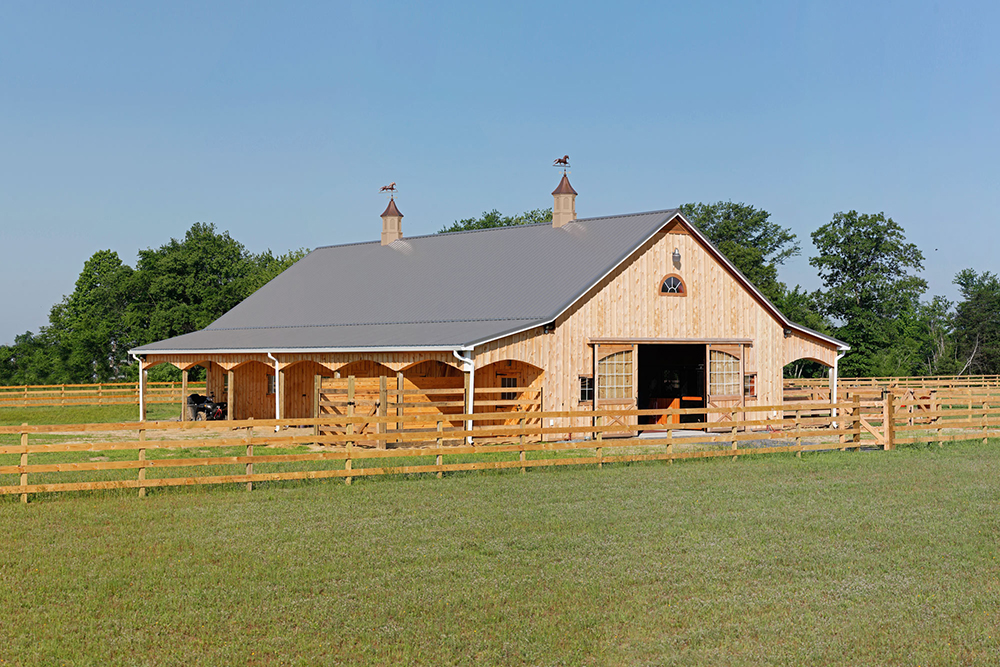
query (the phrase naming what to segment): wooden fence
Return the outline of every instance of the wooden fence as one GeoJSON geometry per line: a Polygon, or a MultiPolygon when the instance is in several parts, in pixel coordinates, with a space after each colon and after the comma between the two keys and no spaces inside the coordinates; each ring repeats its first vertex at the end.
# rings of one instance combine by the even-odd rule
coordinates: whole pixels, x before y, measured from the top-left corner
{"type": "MultiPolygon", "coordinates": [[[[892,388],[896,387],[919,388],[995,387],[1000,387],[1000,375],[971,375],[967,376],[921,376],[899,377],[874,377],[860,378],[838,377],[838,391],[842,388],[892,388]]],[[[829,389],[829,378],[785,378],[782,383],[786,391],[807,388],[814,388],[829,389]]]]}
{"type": "MultiPolygon", "coordinates": [[[[313,415],[329,421],[321,426],[321,434],[345,433],[349,430],[356,435],[397,431],[434,429],[440,417],[446,417],[450,428],[462,427],[465,408],[465,377],[420,378],[413,380],[403,377],[365,377],[329,378],[316,376],[313,415]],[[355,423],[337,423],[337,417],[379,417],[380,419],[355,423]],[[393,416],[407,419],[390,420],[393,416]]],[[[479,427],[517,423],[524,413],[539,413],[542,406],[542,389],[528,387],[478,388],[474,389],[476,412],[480,413],[476,423],[479,427]]],[[[527,424],[537,424],[538,418],[530,415],[527,424]]]]}
{"type": "Polygon", "coordinates": [[[249,490],[257,483],[312,479],[342,479],[349,484],[356,477],[399,474],[433,474],[440,477],[447,472],[496,470],[575,465],[600,466],[605,464],[785,453],[869,447],[890,450],[898,444],[986,438],[1000,436],[1000,398],[996,394],[940,393],[932,404],[920,398],[901,400],[888,390],[879,400],[862,400],[860,394],[845,402],[727,408],[651,410],[612,410],[521,413],[498,425],[494,414],[438,415],[431,430],[409,429],[410,422],[427,423],[428,415],[345,415],[303,419],[214,422],[144,422],[88,425],[0,426],[0,495],[18,495],[26,503],[31,494],[135,488],[143,496],[148,488],[216,484],[242,484],[249,490]],[[717,412],[721,420],[695,430],[698,424],[627,424],[626,416],[641,419],[685,414],[700,416],[706,423],[717,412]],[[376,423],[372,433],[360,434],[361,424],[376,423]]]}
{"type": "MultiPolygon", "coordinates": [[[[0,407],[36,407],[106,405],[139,405],[139,383],[104,383],[99,384],[24,385],[18,386],[0,386],[0,407]]],[[[146,403],[181,403],[182,382],[149,382],[146,387],[146,403]]],[[[205,383],[188,383],[188,393],[205,391],[205,383]]]]}

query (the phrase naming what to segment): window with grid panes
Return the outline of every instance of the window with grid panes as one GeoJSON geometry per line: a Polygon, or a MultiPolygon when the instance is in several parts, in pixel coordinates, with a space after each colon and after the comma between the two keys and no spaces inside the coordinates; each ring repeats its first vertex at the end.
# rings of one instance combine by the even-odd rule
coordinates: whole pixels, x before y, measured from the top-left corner
{"type": "Polygon", "coordinates": [[[737,395],[741,393],[740,361],[738,357],[719,350],[710,350],[709,394],[714,396],[737,395]]]}
{"type": "Polygon", "coordinates": [[[592,402],[594,397],[594,381],[593,377],[587,376],[580,376],[580,402],[592,402]]]}
{"type": "MultiPolygon", "coordinates": [[[[501,377],[501,388],[508,388],[517,387],[517,377],[501,377]]],[[[503,401],[517,400],[517,392],[502,392],[500,395],[503,401]]]]}
{"type": "Polygon", "coordinates": [[[633,365],[633,355],[631,349],[609,355],[598,362],[598,399],[607,399],[631,398],[633,394],[632,387],[633,365]]]}

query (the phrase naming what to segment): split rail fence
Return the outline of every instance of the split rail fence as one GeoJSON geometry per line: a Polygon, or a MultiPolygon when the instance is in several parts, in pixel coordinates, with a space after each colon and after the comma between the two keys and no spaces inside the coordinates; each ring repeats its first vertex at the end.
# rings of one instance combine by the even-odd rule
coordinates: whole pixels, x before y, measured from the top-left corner
{"type": "Polygon", "coordinates": [[[877,399],[857,395],[845,402],[771,406],[653,410],[612,410],[520,413],[497,423],[496,414],[412,415],[338,415],[301,419],[212,422],[154,422],[0,427],[0,495],[18,495],[26,503],[30,495],[132,488],[144,496],[148,488],[221,484],[253,485],[291,480],[342,479],[349,485],[354,478],[381,475],[441,475],[448,473],[578,465],[600,467],[607,464],[739,456],[869,448],[892,450],[897,444],[1000,437],[1000,391],[956,392],[939,392],[934,403],[920,398],[901,399],[888,390],[877,399]],[[724,421],[707,424],[638,424],[634,422],[672,415],[695,415],[706,421],[717,412],[724,421]],[[371,433],[361,433],[364,424],[378,425],[371,433]]]}
{"type": "MultiPolygon", "coordinates": [[[[18,386],[0,386],[0,407],[37,407],[107,405],[139,405],[139,383],[104,383],[99,384],[22,385],[18,386]]],[[[149,382],[146,387],[146,404],[161,403],[182,403],[182,382],[149,382]]],[[[205,382],[188,384],[188,392],[205,391],[205,382]]]]}

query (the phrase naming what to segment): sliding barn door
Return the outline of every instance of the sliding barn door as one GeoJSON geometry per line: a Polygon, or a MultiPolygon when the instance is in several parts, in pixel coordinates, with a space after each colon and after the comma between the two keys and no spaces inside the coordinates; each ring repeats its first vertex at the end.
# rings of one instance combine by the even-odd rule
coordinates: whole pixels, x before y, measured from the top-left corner
{"type": "MultiPolygon", "coordinates": [[[[707,356],[708,379],[707,386],[707,408],[720,408],[741,407],[743,403],[743,380],[742,345],[707,345],[707,356]]],[[[714,413],[707,415],[707,422],[720,427],[739,418],[739,412],[732,413],[714,413]]]]}
{"type": "MultiPolygon", "coordinates": [[[[599,410],[635,410],[637,406],[637,345],[626,344],[622,345],[597,344],[595,348],[595,407],[599,410]]],[[[638,417],[634,416],[613,417],[605,419],[605,425],[625,428],[629,430],[618,435],[624,436],[637,434],[638,417]]]]}

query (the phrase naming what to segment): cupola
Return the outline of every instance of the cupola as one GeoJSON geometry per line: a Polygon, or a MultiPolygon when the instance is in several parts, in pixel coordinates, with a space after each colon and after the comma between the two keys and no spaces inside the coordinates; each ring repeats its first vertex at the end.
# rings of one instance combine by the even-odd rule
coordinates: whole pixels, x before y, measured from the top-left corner
{"type": "Polygon", "coordinates": [[[577,193],[570,184],[567,174],[564,171],[562,178],[557,187],[552,193],[554,200],[552,218],[553,227],[560,227],[567,223],[576,220],[575,201],[577,193]]]}
{"type": "Polygon", "coordinates": [[[399,210],[394,202],[394,198],[391,198],[384,212],[381,214],[382,224],[381,245],[387,245],[402,238],[401,222],[403,215],[399,210]]]}

